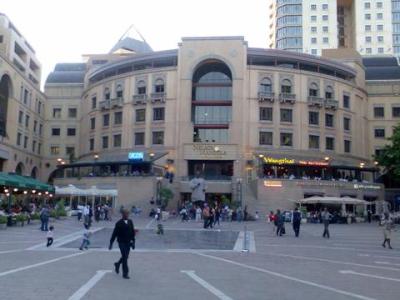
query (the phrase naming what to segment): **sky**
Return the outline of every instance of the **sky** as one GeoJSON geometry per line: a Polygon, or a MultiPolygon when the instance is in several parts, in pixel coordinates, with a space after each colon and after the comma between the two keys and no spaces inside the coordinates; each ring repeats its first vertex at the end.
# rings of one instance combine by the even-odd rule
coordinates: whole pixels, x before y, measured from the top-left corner
{"type": "Polygon", "coordinates": [[[57,62],[82,62],[82,54],[90,54],[107,53],[132,24],[138,29],[152,48],[156,51],[176,48],[182,37],[189,36],[218,36],[225,35],[244,36],[250,47],[267,47],[267,0],[122,0],[35,0],[0,0],[0,11],[8,16],[21,33],[36,51],[37,57],[42,64],[42,86],[48,74],[57,62]]]}

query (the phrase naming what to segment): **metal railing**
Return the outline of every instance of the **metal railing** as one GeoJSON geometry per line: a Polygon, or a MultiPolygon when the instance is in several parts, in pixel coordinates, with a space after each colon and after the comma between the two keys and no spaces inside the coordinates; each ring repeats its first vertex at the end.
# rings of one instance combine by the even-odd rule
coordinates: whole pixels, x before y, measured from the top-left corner
{"type": "Polygon", "coordinates": [[[165,102],[166,98],[166,93],[164,92],[157,92],[155,93],[151,93],[151,102],[165,102]]]}
{"type": "Polygon", "coordinates": [[[147,94],[135,94],[137,95],[133,95],[133,104],[137,105],[138,104],[145,104],[147,100],[147,94]]]}
{"type": "Polygon", "coordinates": [[[258,92],[258,99],[260,102],[267,101],[273,102],[274,100],[275,94],[272,92],[258,92]]]}
{"type": "Polygon", "coordinates": [[[296,94],[286,93],[281,93],[280,92],[279,97],[280,102],[286,103],[284,102],[293,103],[291,104],[295,103],[296,99],[296,94]]]}
{"type": "Polygon", "coordinates": [[[320,97],[314,96],[308,96],[308,103],[309,105],[322,106],[324,103],[324,99],[320,97]]]}
{"type": "Polygon", "coordinates": [[[338,109],[339,104],[338,100],[332,99],[325,99],[325,107],[328,108],[334,109],[338,109]]]}

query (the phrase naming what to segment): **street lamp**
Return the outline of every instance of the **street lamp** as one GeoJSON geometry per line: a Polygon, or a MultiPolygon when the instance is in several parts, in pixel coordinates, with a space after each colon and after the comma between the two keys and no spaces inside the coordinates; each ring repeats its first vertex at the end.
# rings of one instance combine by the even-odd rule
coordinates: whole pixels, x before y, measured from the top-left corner
{"type": "Polygon", "coordinates": [[[160,177],[155,178],[157,179],[156,190],[156,203],[157,205],[161,205],[161,199],[160,194],[162,183],[162,179],[164,178],[160,177]]]}
{"type": "Polygon", "coordinates": [[[331,158],[327,156],[323,159],[326,161],[329,161],[330,159],[331,158]]]}
{"type": "Polygon", "coordinates": [[[100,155],[96,154],[94,156],[94,160],[98,160],[99,156],[100,155]]]}
{"type": "Polygon", "coordinates": [[[242,190],[242,178],[238,178],[236,179],[237,185],[237,193],[238,201],[236,202],[239,202],[241,207],[243,207],[242,190]]]}

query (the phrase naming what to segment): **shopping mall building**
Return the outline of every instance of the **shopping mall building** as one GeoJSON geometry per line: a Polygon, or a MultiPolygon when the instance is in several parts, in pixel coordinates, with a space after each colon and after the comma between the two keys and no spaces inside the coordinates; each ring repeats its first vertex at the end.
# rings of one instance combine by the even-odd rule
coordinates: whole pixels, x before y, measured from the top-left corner
{"type": "MultiPolygon", "coordinates": [[[[376,181],[380,178],[379,167],[374,162],[373,155],[385,145],[385,138],[391,135],[393,126],[400,120],[400,68],[394,58],[389,57],[364,59],[351,49],[326,50],[321,57],[280,50],[251,48],[242,37],[183,37],[176,50],[153,51],[146,43],[129,38],[121,39],[107,55],[85,55],[85,63],[58,64],[46,80],[44,94],[38,92],[45,106],[43,117],[35,114],[32,119],[43,120],[43,132],[41,153],[32,154],[32,146],[25,148],[15,144],[16,132],[7,139],[9,155],[2,167],[11,172],[19,159],[13,161],[13,153],[26,152],[27,157],[35,156],[39,159],[38,175],[45,181],[49,180],[60,187],[71,184],[84,188],[94,187],[118,189],[118,196],[115,205],[138,206],[146,209],[150,207],[150,199],[156,199],[160,186],[168,186],[174,193],[173,209],[180,201],[190,200],[191,190],[188,182],[199,171],[207,181],[207,200],[219,199],[223,194],[232,201],[247,205],[251,211],[281,208],[291,209],[297,200],[314,195],[355,197],[369,201],[384,200],[384,186],[376,181]],[[386,64],[385,72],[375,71],[386,64]]],[[[3,96],[5,75],[14,92],[7,96],[22,108],[19,86],[12,73],[18,73],[13,63],[2,56],[3,62],[0,66],[3,96]],[[4,67],[10,68],[11,75],[6,75],[4,67]]],[[[23,124],[16,130],[24,135],[23,124]]],[[[16,120],[7,120],[15,126],[16,120]]]]}

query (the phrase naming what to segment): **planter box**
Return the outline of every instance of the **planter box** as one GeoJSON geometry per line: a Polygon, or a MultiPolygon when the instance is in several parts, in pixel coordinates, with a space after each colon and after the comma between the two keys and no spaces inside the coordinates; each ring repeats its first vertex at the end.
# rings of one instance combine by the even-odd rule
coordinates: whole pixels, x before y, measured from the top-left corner
{"type": "Polygon", "coordinates": [[[7,224],[5,222],[4,224],[0,224],[0,230],[5,230],[7,228],[7,224]]]}

